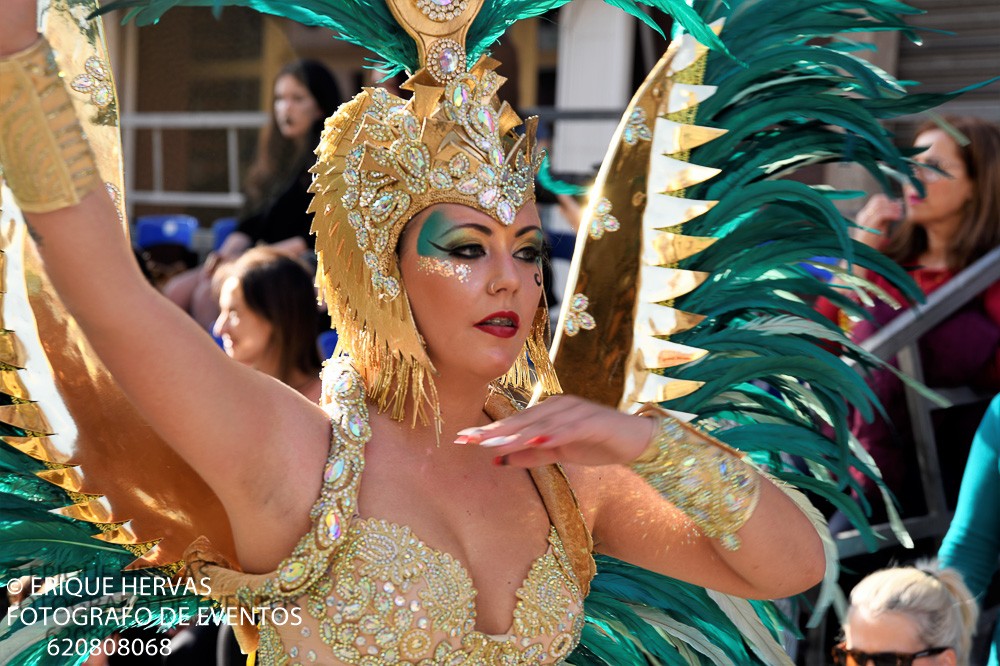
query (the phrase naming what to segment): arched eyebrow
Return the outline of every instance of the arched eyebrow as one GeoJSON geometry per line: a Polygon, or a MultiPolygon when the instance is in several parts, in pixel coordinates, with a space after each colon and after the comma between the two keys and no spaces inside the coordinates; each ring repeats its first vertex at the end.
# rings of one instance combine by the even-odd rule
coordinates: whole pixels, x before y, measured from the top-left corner
{"type": "MultiPolygon", "coordinates": [[[[486,225],[470,222],[456,225],[452,229],[470,228],[478,231],[488,236],[492,236],[494,232],[492,228],[486,225]]],[[[542,233],[542,228],[538,225],[532,225],[522,228],[516,232],[515,237],[519,237],[527,233],[534,232],[542,233]]]]}

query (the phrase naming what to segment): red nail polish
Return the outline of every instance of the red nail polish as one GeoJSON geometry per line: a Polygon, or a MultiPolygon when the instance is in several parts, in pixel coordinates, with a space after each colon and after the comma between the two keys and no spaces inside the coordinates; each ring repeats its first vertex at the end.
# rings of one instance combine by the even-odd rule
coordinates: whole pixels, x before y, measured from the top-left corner
{"type": "Polygon", "coordinates": [[[550,436],[538,436],[531,439],[526,442],[526,446],[536,447],[546,443],[550,441],[550,436]]]}

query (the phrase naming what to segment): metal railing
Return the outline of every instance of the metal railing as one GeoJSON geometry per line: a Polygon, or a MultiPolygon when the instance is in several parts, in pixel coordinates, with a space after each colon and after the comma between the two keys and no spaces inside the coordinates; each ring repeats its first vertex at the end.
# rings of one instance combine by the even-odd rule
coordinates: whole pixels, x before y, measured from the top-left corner
{"type": "Polygon", "coordinates": [[[240,185],[241,174],[240,169],[238,131],[243,130],[259,130],[267,121],[268,115],[263,112],[214,112],[144,113],[135,112],[123,114],[121,122],[126,155],[133,156],[125,161],[126,170],[127,199],[130,209],[137,204],[230,208],[237,209],[242,206],[244,199],[240,185]],[[164,144],[164,132],[179,130],[212,130],[224,132],[226,136],[226,163],[227,187],[225,191],[213,192],[178,190],[166,190],[165,185],[164,144]],[[152,188],[147,190],[134,188],[136,167],[135,150],[138,133],[141,129],[151,132],[151,156],[152,188]]]}
{"type": "MultiPolygon", "coordinates": [[[[922,383],[924,379],[919,347],[919,339],[1000,279],[1000,246],[961,272],[929,296],[925,303],[914,306],[898,316],[862,344],[866,350],[885,361],[896,356],[901,371],[922,383]]],[[[907,385],[906,396],[927,514],[904,519],[903,524],[914,539],[945,535],[952,514],[947,507],[931,413],[940,407],[907,385]]],[[[987,399],[991,394],[982,393],[970,387],[935,390],[953,405],[967,404],[987,399]]],[[[848,531],[836,539],[841,558],[868,552],[856,531],[848,531]]],[[[886,538],[880,542],[887,548],[896,542],[888,523],[874,526],[876,532],[886,538]]]]}
{"type": "MultiPolygon", "coordinates": [[[[127,198],[130,214],[136,204],[225,208],[239,209],[244,204],[244,196],[241,192],[238,132],[242,130],[260,130],[269,118],[265,112],[165,112],[161,113],[125,112],[121,119],[125,156],[127,198]],[[213,130],[225,132],[226,140],[227,190],[213,192],[186,190],[167,190],[165,184],[164,131],[213,130]],[[152,189],[136,189],[136,147],[139,131],[149,131],[151,135],[151,157],[152,189]]],[[[623,110],[593,109],[561,109],[553,107],[537,107],[522,110],[524,116],[537,115],[545,123],[562,120],[593,121],[617,120],[622,115],[623,110]]]]}

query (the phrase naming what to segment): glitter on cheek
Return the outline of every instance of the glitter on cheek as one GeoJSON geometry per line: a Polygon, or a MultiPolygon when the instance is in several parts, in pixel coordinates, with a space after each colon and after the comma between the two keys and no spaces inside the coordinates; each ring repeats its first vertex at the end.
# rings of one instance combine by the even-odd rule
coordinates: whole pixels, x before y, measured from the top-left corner
{"type": "Polygon", "coordinates": [[[446,277],[457,277],[460,283],[465,283],[468,281],[471,274],[471,267],[466,264],[454,263],[434,257],[420,256],[417,261],[417,265],[418,269],[426,273],[437,274],[446,277]]]}

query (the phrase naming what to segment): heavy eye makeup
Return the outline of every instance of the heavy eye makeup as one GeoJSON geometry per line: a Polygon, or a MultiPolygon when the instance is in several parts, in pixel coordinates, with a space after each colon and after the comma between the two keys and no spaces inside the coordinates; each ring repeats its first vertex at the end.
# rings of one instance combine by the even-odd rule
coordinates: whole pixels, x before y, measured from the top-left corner
{"type": "MultiPolygon", "coordinates": [[[[428,241],[428,245],[432,247],[440,253],[451,258],[466,260],[476,259],[487,255],[486,244],[480,239],[471,237],[457,229],[458,237],[449,238],[447,233],[444,238],[434,241],[428,241]]],[[[544,255],[544,241],[540,231],[534,230],[531,239],[526,243],[516,248],[512,253],[515,258],[528,263],[540,263],[544,255]]]]}

